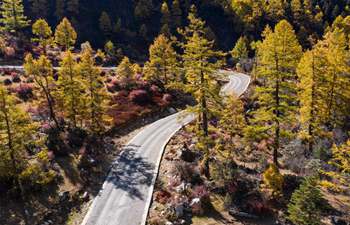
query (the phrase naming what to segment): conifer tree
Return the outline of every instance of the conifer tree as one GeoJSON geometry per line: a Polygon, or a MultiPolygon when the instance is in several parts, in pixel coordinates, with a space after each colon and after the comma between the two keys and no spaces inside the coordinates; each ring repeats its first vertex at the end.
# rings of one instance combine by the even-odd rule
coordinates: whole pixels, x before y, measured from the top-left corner
{"type": "Polygon", "coordinates": [[[132,63],[130,61],[128,57],[124,57],[121,62],[118,66],[116,70],[117,75],[119,79],[128,79],[128,80],[133,78],[134,72],[132,67],[132,63]]]}
{"type": "Polygon", "coordinates": [[[235,95],[231,95],[226,97],[224,101],[224,106],[220,113],[220,121],[219,119],[220,127],[231,136],[231,141],[233,137],[237,135],[241,135],[244,127],[245,126],[244,109],[242,101],[237,97],[235,95]]]}
{"type": "Polygon", "coordinates": [[[85,43],[82,48],[81,57],[81,61],[78,65],[78,71],[80,75],[83,79],[85,91],[85,96],[84,96],[86,107],[87,107],[86,112],[87,123],[90,130],[92,134],[98,135],[105,131],[105,126],[109,124],[110,120],[109,116],[106,112],[106,107],[109,101],[108,97],[108,93],[103,81],[101,77],[99,68],[95,65],[95,61],[93,55],[92,49],[89,43],[85,43]]]}
{"type": "Polygon", "coordinates": [[[116,50],[114,45],[112,41],[111,42],[110,40],[106,42],[104,46],[104,50],[108,57],[113,58],[114,58],[116,54],[116,50]]]}
{"type": "Polygon", "coordinates": [[[173,24],[173,28],[180,28],[182,24],[182,9],[181,9],[179,0],[174,0],[172,3],[171,13],[173,24]]]}
{"type": "Polygon", "coordinates": [[[118,34],[121,30],[122,28],[122,23],[120,18],[117,18],[117,19],[113,27],[113,32],[118,34]]]}
{"type": "Polygon", "coordinates": [[[49,9],[47,0],[31,0],[31,7],[32,17],[33,17],[37,19],[41,18],[45,18],[47,17],[47,13],[49,9]]]}
{"type": "Polygon", "coordinates": [[[318,187],[318,180],[314,177],[307,178],[293,194],[290,202],[288,205],[288,212],[289,214],[288,219],[295,224],[302,225],[318,225],[322,224],[321,221],[320,208],[323,200],[322,195],[318,187]]]}
{"type": "Polygon", "coordinates": [[[203,149],[205,156],[203,159],[204,170],[205,176],[210,177],[208,160],[209,156],[208,141],[209,134],[208,125],[209,118],[212,113],[211,109],[216,107],[214,106],[222,101],[219,94],[220,87],[216,81],[217,75],[217,70],[221,67],[221,62],[212,59],[218,59],[224,55],[220,52],[213,51],[213,41],[208,41],[205,37],[205,22],[196,16],[196,10],[194,6],[192,6],[191,11],[188,16],[189,24],[184,30],[180,31],[184,37],[185,41],[182,46],[184,51],[183,58],[186,82],[184,86],[185,91],[192,94],[198,103],[198,105],[191,108],[190,110],[197,114],[197,125],[198,129],[197,133],[199,140],[199,148],[203,149]]]}
{"type": "Polygon", "coordinates": [[[59,76],[57,83],[58,88],[57,93],[57,101],[60,105],[61,110],[68,119],[70,123],[74,128],[77,127],[79,121],[82,127],[83,116],[84,118],[85,106],[84,104],[85,100],[83,82],[82,76],[78,72],[77,63],[74,57],[73,53],[68,50],[64,55],[63,59],[60,63],[59,76]]]}
{"type": "Polygon", "coordinates": [[[23,5],[22,0],[3,0],[1,4],[0,10],[1,12],[0,24],[2,25],[2,29],[8,32],[14,33],[20,31],[24,28],[28,26],[29,26],[29,22],[30,22],[24,14],[24,9],[23,5]]]}
{"type": "Polygon", "coordinates": [[[68,0],[67,3],[67,11],[71,13],[71,14],[78,15],[79,13],[79,0],[68,0]]]}
{"type": "Polygon", "coordinates": [[[59,46],[63,47],[64,50],[68,50],[73,47],[75,43],[77,38],[77,34],[76,32],[67,18],[64,18],[56,28],[55,33],[55,41],[59,46]]]}
{"type": "Polygon", "coordinates": [[[172,46],[171,42],[165,35],[161,34],[155,39],[154,43],[150,46],[149,51],[149,61],[145,63],[144,71],[145,79],[150,80],[158,84],[163,87],[167,87],[170,84],[176,80],[177,70],[178,72],[177,63],[177,55],[175,51],[172,46]]]}
{"type": "MultiPolygon", "coordinates": [[[[22,183],[20,178],[20,174],[27,165],[28,160],[24,158],[28,146],[34,143],[33,136],[35,133],[36,125],[31,122],[29,115],[22,110],[22,108],[17,105],[16,100],[6,89],[1,83],[0,86],[0,156],[0,177],[12,178],[14,183],[13,186],[19,190],[21,199],[23,201],[25,197],[22,183]]],[[[24,201],[22,204],[24,217],[26,224],[25,202],[24,201]]]]}
{"type": "Polygon", "coordinates": [[[63,17],[64,19],[65,11],[65,0],[56,0],[55,9],[55,15],[57,20],[60,21],[61,21],[63,17]]]}
{"type": "Polygon", "coordinates": [[[163,3],[161,7],[162,18],[161,19],[161,29],[160,33],[165,35],[169,37],[171,32],[170,31],[170,23],[171,17],[168,5],[166,2],[163,2],[163,3]]]}
{"type": "Polygon", "coordinates": [[[248,54],[247,41],[245,37],[240,37],[236,43],[234,48],[232,49],[231,53],[233,58],[239,61],[243,59],[247,59],[248,58],[248,54]]]}
{"type": "Polygon", "coordinates": [[[153,8],[153,4],[152,0],[138,0],[135,7],[134,12],[135,17],[136,17],[141,20],[149,18],[151,16],[153,8]]]}
{"type": "Polygon", "coordinates": [[[278,152],[281,145],[281,139],[290,135],[290,129],[295,118],[296,108],[295,104],[297,91],[295,82],[296,72],[296,68],[300,58],[302,51],[292,27],[287,21],[283,20],[277,24],[274,30],[267,28],[264,33],[264,41],[258,45],[258,56],[259,64],[257,69],[258,77],[264,81],[264,85],[257,88],[257,92],[259,107],[254,113],[253,128],[256,132],[265,134],[266,138],[271,136],[274,138],[273,153],[273,162],[277,165],[278,152]]]}
{"type": "Polygon", "coordinates": [[[111,33],[112,29],[112,24],[109,16],[104,10],[101,14],[100,18],[99,19],[99,26],[100,30],[104,32],[105,35],[107,35],[111,33]]]}
{"type": "Polygon", "coordinates": [[[298,66],[297,71],[299,82],[298,88],[299,88],[298,96],[300,104],[300,118],[301,128],[300,135],[303,140],[307,141],[308,145],[308,152],[306,152],[306,157],[313,153],[313,146],[317,137],[322,136],[322,130],[321,128],[325,121],[327,108],[327,105],[325,101],[327,95],[324,88],[324,77],[327,67],[327,63],[324,56],[326,53],[323,48],[316,46],[312,50],[305,53],[304,54],[298,66]]]}
{"type": "Polygon", "coordinates": [[[25,59],[24,69],[27,76],[33,76],[35,84],[37,85],[40,90],[38,93],[39,97],[45,99],[49,114],[50,119],[55,123],[56,128],[61,128],[56,116],[55,103],[54,94],[55,88],[53,76],[53,67],[51,62],[45,55],[41,55],[39,59],[33,59],[32,55],[28,54],[25,59]]]}
{"type": "Polygon", "coordinates": [[[326,49],[327,69],[325,77],[327,84],[326,90],[327,95],[326,100],[327,108],[326,121],[331,127],[335,127],[338,125],[342,125],[345,118],[348,112],[348,106],[350,99],[350,89],[349,68],[347,62],[349,59],[349,53],[347,50],[347,41],[344,32],[337,28],[335,30],[326,34],[324,42],[320,43],[321,47],[326,49]]]}
{"type": "Polygon", "coordinates": [[[49,45],[53,43],[52,32],[51,28],[44,19],[38,19],[32,26],[32,32],[36,37],[32,39],[34,42],[38,42],[41,47],[43,49],[45,56],[46,54],[46,50],[49,45]]]}
{"type": "Polygon", "coordinates": [[[143,23],[140,27],[139,31],[139,35],[145,39],[147,40],[148,38],[147,34],[148,32],[147,26],[144,24],[143,23]]]}
{"type": "Polygon", "coordinates": [[[33,138],[32,136],[34,133],[35,124],[30,121],[30,117],[18,106],[17,106],[15,97],[10,94],[3,85],[0,85],[0,131],[2,135],[0,145],[1,174],[6,173],[6,176],[17,176],[21,169],[25,166],[25,162],[23,157],[26,150],[26,145],[30,143],[33,138]]]}
{"type": "Polygon", "coordinates": [[[328,163],[331,166],[332,170],[324,171],[326,170],[321,170],[321,173],[333,179],[331,180],[333,181],[321,181],[321,184],[336,191],[344,191],[350,188],[350,139],[344,143],[338,146],[334,144],[332,148],[332,156],[328,163]]]}

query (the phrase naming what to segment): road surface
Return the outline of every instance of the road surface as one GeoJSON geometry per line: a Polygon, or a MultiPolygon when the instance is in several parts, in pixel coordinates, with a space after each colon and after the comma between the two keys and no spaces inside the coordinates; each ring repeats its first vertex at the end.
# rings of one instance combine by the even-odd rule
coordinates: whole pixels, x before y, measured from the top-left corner
{"type": "MultiPolygon", "coordinates": [[[[113,164],[111,170],[102,187],[99,193],[95,198],[88,212],[83,221],[82,225],[145,225],[152,196],[155,181],[157,176],[162,155],[166,145],[173,135],[185,125],[194,120],[195,116],[180,112],[159,120],[147,126],[132,139],[123,150],[113,164]]],[[[219,71],[230,78],[229,82],[224,86],[222,90],[227,93],[234,93],[239,96],[244,93],[250,82],[250,77],[246,75],[238,73],[226,71],[219,71]]]]}
{"type": "MultiPolygon", "coordinates": [[[[24,69],[24,67],[23,66],[9,65],[2,65],[4,66],[0,66],[0,70],[3,69],[14,70],[23,71],[24,69]]],[[[100,69],[107,71],[112,70],[116,70],[117,67],[100,67],[100,69]]],[[[60,68],[58,67],[52,67],[56,70],[57,70],[60,68]]]]}

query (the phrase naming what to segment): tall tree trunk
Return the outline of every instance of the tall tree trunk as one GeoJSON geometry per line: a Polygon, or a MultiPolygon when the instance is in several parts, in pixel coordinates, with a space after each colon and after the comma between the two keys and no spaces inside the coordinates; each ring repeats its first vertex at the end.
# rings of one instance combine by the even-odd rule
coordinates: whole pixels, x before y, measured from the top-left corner
{"type": "Polygon", "coordinates": [[[4,109],[3,111],[4,117],[6,124],[6,130],[8,139],[8,143],[7,145],[10,152],[10,156],[12,167],[14,174],[14,186],[18,188],[19,188],[21,201],[22,201],[21,208],[25,225],[30,223],[28,223],[28,221],[26,211],[25,196],[21,181],[18,174],[19,174],[14,153],[13,140],[10,122],[10,119],[8,113],[6,109],[7,105],[7,103],[5,99],[5,96],[3,96],[2,101],[4,109]]]}
{"type": "Polygon", "coordinates": [[[202,85],[201,92],[201,100],[200,104],[201,110],[202,123],[201,124],[204,137],[203,138],[205,142],[204,145],[205,155],[203,159],[203,171],[205,176],[209,179],[210,179],[210,175],[209,160],[209,151],[206,141],[207,143],[208,131],[208,124],[207,105],[205,92],[203,86],[207,85],[205,83],[203,71],[201,71],[201,87],[202,85]]]}
{"type": "Polygon", "coordinates": [[[328,113],[327,118],[329,122],[332,127],[334,126],[334,119],[332,115],[332,114],[334,99],[335,86],[337,81],[337,76],[336,71],[333,71],[333,75],[332,79],[331,88],[329,96],[328,109],[328,113]]]}
{"type": "Polygon", "coordinates": [[[309,135],[308,149],[308,153],[307,153],[304,155],[308,157],[313,154],[313,149],[314,139],[313,135],[315,118],[315,109],[314,111],[315,103],[315,98],[316,96],[315,92],[316,88],[315,79],[316,79],[315,74],[315,61],[314,56],[313,54],[312,63],[312,81],[311,105],[310,118],[308,131],[309,135]]]}
{"type": "Polygon", "coordinates": [[[279,120],[280,116],[280,109],[279,111],[280,103],[280,95],[279,97],[280,88],[279,63],[277,58],[276,61],[276,81],[275,94],[276,108],[275,112],[276,116],[275,124],[276,122],[275,135],[275,141],[273,155],[273,160],[274,164],[278,167],[278,153],[280,145],[280,124],[279,120]]]}
{"type": "MultiPolygon", "coordinates": [[[[208,123],[207,106],[206,97],[205,92],[202,87],[201,92],[201,103],[202,123],[202,128],[205,137],[208,137],[208,123]]],[[[201,85],[205,86],[204,75],[202,71],[201,74],[201,85]]]]}

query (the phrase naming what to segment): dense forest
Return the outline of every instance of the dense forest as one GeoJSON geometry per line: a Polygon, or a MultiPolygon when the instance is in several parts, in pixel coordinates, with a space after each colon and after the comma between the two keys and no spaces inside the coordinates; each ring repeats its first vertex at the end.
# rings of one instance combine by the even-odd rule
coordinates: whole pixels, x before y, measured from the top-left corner
{"type": "Polygon", "coordinates": [[[208,38],[216,40],[216,45],[222,49],[229,50],[240,36],[245,36],[251,41],[259,38],[266,25],[274,26],[280,19],[287,19],[295,28],[302,46],[310,48],[309,35],[320,38],[326,28],[339,15],[345,16],[349,14],[349,2],[345,0],[336,1],[326,0],[314,0],[302,1],[298,0],[278,1],[222,0],[206,0],[194,1],[188,0],[166,1],[153,0],[113,1],[104,0],[100,1],[88,0],[84,1],[74,0],[24,0],[26,14],[30,20],[34,21],[39,18],[46,19],[53,28],[65,17],[71,21],[78,34],[78,43],[89,41],[95,47],[101,48],[109,39],[119,48],[126,52],[129,57],[139,60],[146,60],[147,47],[162,29],[176,35],[176,28],[187,25],[186,18],[191,5],[195,4],[201,17],[207,22],[207,28],[208,38]]]}
{"type": "MultiPolygon", "coordinates": [[[[204,0],[200,1],[182,0],[165,1],[147,0],[120,1],[68,0],[2,0],[0,8],[0,62],[8,66],[0,66],[0,198],[0,224],[77,224],[81,222],[93,198],[103,192],[99,190],[108,174],[115,165],[122,167],[120,173],[129,173],[133,166],[125,165],[115,157],[132,151],[125,146],[137,132],[163,117],[168,120],[175,112],[184,110],[185,114],[194,116],[193,120],[172,136],[167,146],[154,184],[147,184],[155,187],[151,206],[147,208],[148,223],[153,225],[174,224],[227,224],[233,221],[242,224],[346,225],[350,223],[350,13],[350,0],[204,0]],[[222,93],[221,88],[237,79],[231,94],[222,93]],[[249,81],[240,96],[234,92],[242,83],[243,77],[249,81]],[[15,68],[7,65],[22,65],[15,68]]],[[[119,179],[114,186],[135,186],[138,180],[127,181],[119,179]]],[[[151,142],[163,130],[156,130],[145,143],[151,142]]],[[[129,163],[140,163],[143,159],[130,159],[129,163]]]]}

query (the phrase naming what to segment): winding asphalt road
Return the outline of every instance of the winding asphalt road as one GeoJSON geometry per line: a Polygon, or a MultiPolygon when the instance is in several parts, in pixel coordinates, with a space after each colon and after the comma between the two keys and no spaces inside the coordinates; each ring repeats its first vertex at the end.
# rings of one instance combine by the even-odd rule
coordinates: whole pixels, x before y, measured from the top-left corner
{"type": "MultiPolygon", "coordinates": [[[[101,190],[94,200],[88,212],[83,221],[82,225],[143,225],[145,224],[159,167],[162,155],[166,145],[173,135],[185,125],[194,120],[195,116],[191,114],[186,114],[183,112],[179,112],[150,124],[135,136],[124,148],[113,164],[110,172],[103,185],[101,190]]],[[[250,82],[250,77],[244,74],[228,71],[219,71],[229,77],[229,82],[222,89],[224,93],[240,95],[244,93],[250,82]]]]}
{"type": "MultiPolygon", "coordinates": [[[[187,114],[182,111],[157,121],[147,126],[132,139],[123,149],[122,153],[117,157],[112,166],[111,170],[102,187],[99,193],[95,198],[88,212],[83,221],[82,225],[145,225],[151,200],[155,182],[158,174],[159,165],[166,145],[173,135],[185,125],[196,119],[193,114],[187,114]]],[[[244,74],[222,70],[218,72],[229,78],[229,82],[222,88],[222,94],[235,94],[239,96],[245,92],[250,82],[250,77],[244,74]]],[[[10,69],[23,70],[23,66],[0,66],[0,69],[10,69]]],[[[116,67],[103,67],[102,70],[112,70],[116,67]]]]}

